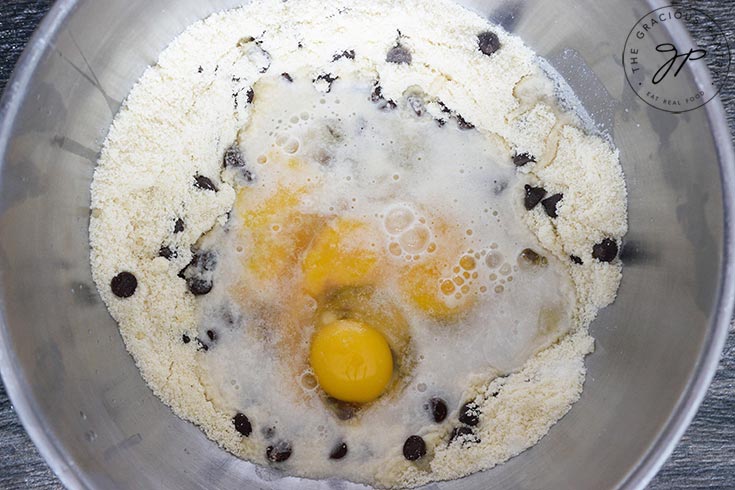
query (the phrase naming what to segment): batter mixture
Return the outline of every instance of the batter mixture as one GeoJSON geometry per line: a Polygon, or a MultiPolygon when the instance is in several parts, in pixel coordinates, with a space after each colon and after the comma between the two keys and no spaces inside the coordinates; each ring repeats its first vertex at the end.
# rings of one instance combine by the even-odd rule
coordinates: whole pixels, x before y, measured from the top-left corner
{"type": "Polygon", "coordinates": [[[92,184],[91,261],[96,284],[145,380],[164,402],[233,454],[296,475],[317,478],[337,477],[384,487],[404,487],[458,477],[496,465],[534,445],[580,396],[585,374],[583,359],[594,347],[586,329],[600,308],[613,301],[622,273],[617,251],[626,229],[626,193],[617,151],[603,138],[588,131],[573,98],[519,39],[449,1],[257,0],[245,7],[215,15],[191,26],[172,43],[135,86],[110,129],[92,184]]]}

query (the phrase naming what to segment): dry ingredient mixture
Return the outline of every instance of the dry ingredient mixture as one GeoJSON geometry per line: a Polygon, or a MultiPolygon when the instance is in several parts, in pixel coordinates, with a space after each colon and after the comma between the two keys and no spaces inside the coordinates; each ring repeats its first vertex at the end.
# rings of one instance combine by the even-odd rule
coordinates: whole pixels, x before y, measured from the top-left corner
{"type": "Polygon", "coordinates": [[[594,346],[586,330],[598,310],[613,301],[622,273],[617,249],[626,230],[626,192],[617,152],[603,137],[590,133],[559,83],[521,40],[449,1],[257,0],[242,8],[217,14],[191,26],[169,46],[135,86],[110,129],[92,184],[91,263],[97,286],[146,382],[178,415],[199,425],[209,437],[240,457],[312,478],[337,477],[380,486],[403,487],[458,477],[497,465],[536,443],[579,397],[585,376],[584,357],[594,346]]]}

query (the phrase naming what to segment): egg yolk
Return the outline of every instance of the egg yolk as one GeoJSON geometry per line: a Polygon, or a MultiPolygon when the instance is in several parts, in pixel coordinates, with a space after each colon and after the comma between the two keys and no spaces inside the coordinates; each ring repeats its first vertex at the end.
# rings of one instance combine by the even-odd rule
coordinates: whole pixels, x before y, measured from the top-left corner
{"type": "Polygon", "coordinates": [[[315,375],[321,387],[328,395],[345,402],[365,403],[375,400],[385,391],[392,377],[393,365],[391,350],[385,338],[378,330],[363,323],[351,320],[339,320],[319,328],[312,338],[310,352],[310,362],[315,375]]]}

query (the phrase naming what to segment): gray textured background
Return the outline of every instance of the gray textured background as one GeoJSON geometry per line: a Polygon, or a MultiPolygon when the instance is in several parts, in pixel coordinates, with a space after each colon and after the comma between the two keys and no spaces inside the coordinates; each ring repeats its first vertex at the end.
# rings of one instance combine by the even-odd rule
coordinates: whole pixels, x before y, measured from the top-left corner
{"type": "MultiPolygon", "coordinates": [[[[672,456],[651,484],[649,489],[735,489],[735,335],[730,335],[716,376],[696,417],[672,456]]],[[[41,458],[19,422],[0,383],[0,489],[59,489],[63,488],[41,458]]],[[[3,90],[18,57],[33,31],[53,2],[49,0],[0,0],[0,91],[3,90]]],[[[706,12],[718,21],[729,39],[735,39],[735,3],[731,0],[700,0],[687,3],[706,12]]],[[[726,108],[732,135],[735,128],[735,86],[731,85],[722,90],[721,97],[726,108]]],[[[735,52],[735,44],[731,48],[735,52]]]]}

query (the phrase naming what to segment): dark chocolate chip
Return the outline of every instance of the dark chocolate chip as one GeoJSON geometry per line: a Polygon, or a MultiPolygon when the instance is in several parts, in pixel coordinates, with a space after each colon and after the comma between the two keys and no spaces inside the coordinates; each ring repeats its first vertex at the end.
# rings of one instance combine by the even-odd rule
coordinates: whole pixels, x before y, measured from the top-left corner
{"type": "Polygon", "coordinates": [[[224,168],[233,167],[237,168],[246,166],[246,163],[241,151],[239,145],[235,142],[227,148],[224,154],[223,159],[223,164],[224,168]]]}
{"type": "Polygon", "coordinates": [[[378,108],[382,110],[387,111],[395,109],[398,105],[392,100],[386,100],[382,94],[382,88],[376,81],[370,97],[370,100],[378,105],[378,108]]]}
{"type": "Polygon", "coordinates": [[[516,166],[520,167],[532,162],[536,162],[535,157],[527,153],[523,153],[517,154],[513,157],[513,162],[516,166]]]}
{"type": "Polygon", "coordinates": [[[477,35],[478,41],[478,47],[482,53],[489,56],[499,50],[501,46],[498,36],[494,33],[490,31],[486,31],[481,33],[477,35]]]}
{"type": "Polygon", "coordinates": [[[409,106],[414,112],[419,117],[423,115],[425,111],[425,107],[423,99],[419,96],[415,95],[409,95],[406,99],[409,106]]]}
{"type": "Polygon", "coordinates": [[[412,55],[408,49],[398,44],[389,50],[386,56],[386,61],[391,63],[402,64],[411,64],[412,60],[412,55]]]}
{"type": "Polygon", "coordinates": [[[215,331],[213,330],[207,330],[206,334],[210,340],[210,341],[214,341],[217,339],[217,335],[215,331]]]}
{"type": "Polygon", "coordinates": [[[342,442],[335,446],[330,453],[329,458],[333,460],[339,460],[343,458],[347,455],[348,451],[348,447],[347,447],[346,443],[342,442]]]}
{"type": "Polygon", "coordinates": [[[213,271],[217,264],[217,257],[215,253],[211,251],[202,251],[200,250],[195,253],[192,258],[190,265],[196,269],[202,271],[213,271]]]}
{"type": "Polygon", "coordinates": [[[197,295],[204,295],[208,294],[211,290],[213,286],[212,281],[207,280],[195,277],[191,277],[186,279],[188,289],[192,294],[197,295]]]}
{"type": "Polygon", "coordinates": [[[475,443],[479,443],[480,441],[479,437],[476,435],[471,427],[463,426],[455,427],[452,431],[449,440],[450,445],[454,441],[461,437],[465,441],[470,441],[475,443]]]}
{"type": "Polygon", "coordinates": [[[435,121],[439,127],[443,127],[446,123],[446,120],[439,118],[440,119],[435,119],[435,121]]]}
{"type": "Polygon", "coordinates": [[[341,420],[348,420],[352,419],[356,415],[359,410],[360,406],[356,404],[341,401],[331,397],[328,397],[327,400],[331,409],[332,409],[337,418],[341,420]]]}
{"type": "Polygon", "coordinates": [[[324,73],[319,75],[312,81],[315,83],[322,80],[326,82],[327,82],[328,86],[326,91],[327,93],[331,92],[333,82],[337,80],[340,77],[336,76],[331,75],[333,74],[328,73],[324,73]]]}
{"type": "Polygon", "coordinates": [[[603,242],[593,245],[592,257],[602,262],[610,262],[615,259],[618,253],[618,246],[616,241],[608,238],[606,238],[601,241],[603,242]]]}
{"type": "Polygon", "coordinates": [[[183,220],[184,219],[178,218],[177,219],[174,224],[174,228],[173,231],[175,234],[178,233],[183,232],[185,228],[185,224],[183,220]]]}
{"type": "Polygon", "coordinates": [[[247,99],[247,103],[251,104],[253,102],[255,94],[253,89],[252,87],[248,89],[246,93],[247,99]]]}
{"type": "Polygon", "coordinates": [[[292,77],[289,73],[285,72],[281,74],[282,77],[289,82],[293,82],[293,78],[292,77]]]}
{"type": "Polygon", "coordinates": [[[197,337],[196,339],[195,339],[198,345],[198,350],[204,351],[205,352],[209,350],[209,346],[202,341],[202,340],[197,337]]]}
{"type": "Polygon", "coordinates": [[[545,266],[548,264],[548,260],[546,257],[542,256],[535,251],[529,248],[525,248],[520,254],[520,258],[527,263],[536,266],[545,266]]]}
{"type": "Polygon", "coordinates": [[[182,337],[182,341],[185,345],[186,344],[190,343],[191,340],[189,336],[185,334],[183,334],[182,337]]]}
{"type": "Polygon", "coordinates": [[[298,42],[297,44],[297,48],[301,49],[302,47],[303,49],[303,45],[302,42],[298,42]]]}
{"type": "Polygon", "coordinates": [[[373,103],[377,103],[385,99],[382,95],[382,88],[378,83],[376,81],[373,87],[373,91],[371,93],[370,99],[373,103]]]}
{"type": "Polygon", "coordinates": [[[200,175],[194,175],[195,183],[195,187],[205,190],[209,190],[217,192],[218,190],[212,181],[207,177],[200,175]]]}
{"type": "Polygon", "coordinates": [[[121,298],[127,298],[131,296],[135,293],[137,286],[137,279],[134,274],[124,271],[113,277],[110,284],[112,292],[117,296],[121,298]]]}
{"type": "Polygon", "coordinates": [[[162,246],[159,250],[159,251],[158,255],[168,260],[169,260],[177,255],[176,254],[170,247],[166,246],[162,246]]]}
{"type": "Polygon", "coordinates": [[[552,218],[558,218],[557,207],[559,201],[563,198],[563,194],[557,193],[541,201],[541,203],[547,215],[552,218]]]}
{"type": "Polygon", "coordinates": [[[425,456],[427,451],[426,444],[422,437],[416,435],[412,435],[406,439],[403,448],[403,453],[405,458],[410,461],[415,461],[425,456]]]}
{"type": "Polygon", "coordinates": [[[243,435],[243,436],[248,437],[252,432],[252,426],[247,416],[241,413],[237,413],[233,418],[233,423],[236,431],[243,435]]]}
{"type": "Polygon", "coordinates": [[[583,262],[581,258],[575,255],[570,255],[570,259],[574,264],[581,265],[583,264],[583,262]]]}
{"type": "Polygon", "coordinates": [[[345,58],[353,60],[355,59],[355,51],[353,50],[346,50],[341,53],[338,53],[333,56],[333,61],[337,61],[341,58],[345,58]]]}
{"type": "Polygon", "coordinates": [[[429,407],[433,420],[437,423],[444,421],[447,416],[448,412],[448,408],[446,403],[442,398],[434,397],[429,400],[428,408],[429,407]]]}
{"type": "Polygon", "coordinates": [[[280,441],[273,445],[267,447],[266,452],[267,459],[272,462],[278,463],[286,461],[291,456],[292,452],[292,447],[290,443],[286,441],[280,441]]]}
{"type": "Polygon", "coordinates": [[[457,120],[457,124],[460,130],[468,130],[473,129],[476,127],[471,123],[470,123],[464,119],[461,115],[457,114],[455,116],[457,120]]]}
{"type": "Polygon", "coordinates": [[[202,66],[199,66],[198,69],[198,73],[203,73],[203,71],[204,71],[202,66]]]}
{"type": "Polygon", "coordinates": [[[464,404],[461,408],[459,414],[459,421],[467,425],[472,426],[477,426],[479,422],[479,409],[477,405],[473,400],[464,404]]]}
{"type": "Polygon", "coordinates": [[[530,210],[534,208],[544,197],[548,193],[545,189],[541,187],[534,187],[527,184],[526,183],[525,187],[524,205],[526,210],[530,210]]]}

